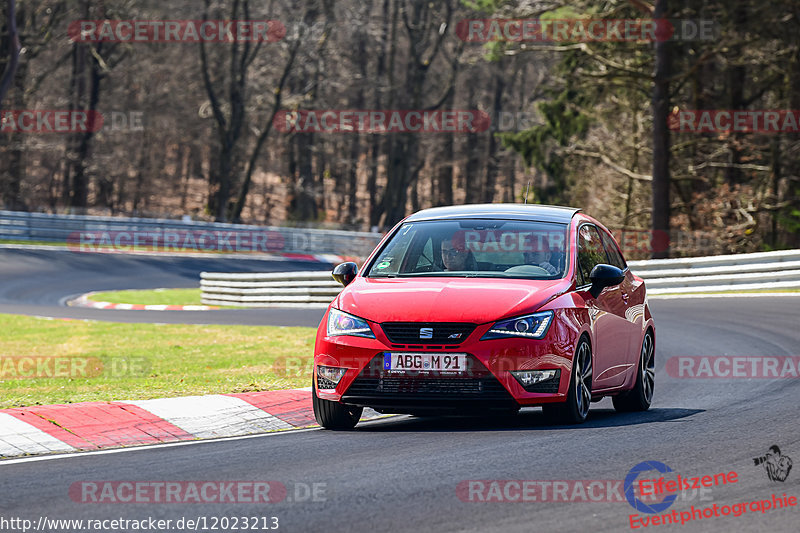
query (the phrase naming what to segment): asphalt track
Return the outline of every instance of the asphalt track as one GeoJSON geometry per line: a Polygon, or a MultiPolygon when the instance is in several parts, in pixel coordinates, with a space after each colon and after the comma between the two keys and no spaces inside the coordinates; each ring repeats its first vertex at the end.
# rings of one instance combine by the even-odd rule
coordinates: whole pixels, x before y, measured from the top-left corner
{"type": "MultiPolygon", "coordinates": [[[[351,432],[304,431],[176,446],[0,463],[0,517],[109,519],[188,518],[278,517],[282,531],[630,531],[629,515],[636,512],[626,501],[490,502],[462,501],[455,489],[466,480],[622,480],[638,462],[661,461],[683,476],[700,476],[735,471],[739,482],[712,489],[710,494],[680,497],[665,513],[767,499],[773,494],[800,497],[800,473],[797,464],[785,482],[769,481],[763,467],[753,465],[753,459],[777,444],[785,455],[800,461],[800,433],[797,422],[800,379],[682,379],[669,377],[663,368],[668,358],[686,355],[799,356],[800,332],[798,317],[800,297],[673,300],[651,301],[656,321],[657,388],[650,412],[616,415],[607,399],[593,405],[587,424],[564,427],[548,425],[537,408],[514,417],[493,419],[400,417],[364,423],[351,432]],[[287,487],[290,497],[274,504],[208,504],[188,503],[86,504],[73,501],[67,492],[74,481],[279,481],[287,487]],[[325,489],[315,502],[300,498],[313,483],[325,489]]],[[[798,507],[764,512],[750,510],[738,517],[707,518],[682,525],[649,526],[646,531],[797,531],[798,507]]],[[[7,301],[10,291],[4,288],[0,297],[7,301]]]]}
{"type": "Polygon", "coordinates": [[[255,272],[329,270],[332,264],[306,261],[269,260],[249,258],[216,258],[212,256],[176,257],[165,255],[142,255],[74,252],[67,250],[0,249],[0,312],[61,318],[91,319],[121,322],[139,322],[300,326],[317,327],[324,310],[287,308],[281,309],[193,311],[142,311],[104,310],[65,306],[65,302],[87,292],[94,291],[162,288],[197,288],[201,271],[232,272],[255,272]]]}

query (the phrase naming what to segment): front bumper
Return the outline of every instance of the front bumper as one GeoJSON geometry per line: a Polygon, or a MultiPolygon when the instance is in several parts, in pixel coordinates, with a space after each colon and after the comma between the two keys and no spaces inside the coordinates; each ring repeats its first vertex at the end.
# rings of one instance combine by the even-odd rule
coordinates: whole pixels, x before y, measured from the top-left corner
{"type": "Polygon", "coordinates": [[[376,339],[346,336],[327,337],[321,328],[317,339],[314,372],[316,381],[316,366],[321,365],[348,368],[335,389],[316,389],[319,398],[357,405],[368,406],[384,412],[412,412],[428,410],[445,410],[508,409],[565,401],[571,371],[574,343],[555,322],[543,339],[506,338],[481,341],[480,338],[491,328],[489,324],[477,326],[464,342],[456,345],[423,345],[395,344],[388,339],[379,325],[371,324],[376,339]],[[443,353],[466,353],[470,364],[464,373],[457,375],[433,372],[412,372],[407,374],[385,371],[382,364],[384,352],[443,353]],[[526,390],[510,372],[518,370],[545,370],[550,369],[561,370],[557,377],[526,390]]]}

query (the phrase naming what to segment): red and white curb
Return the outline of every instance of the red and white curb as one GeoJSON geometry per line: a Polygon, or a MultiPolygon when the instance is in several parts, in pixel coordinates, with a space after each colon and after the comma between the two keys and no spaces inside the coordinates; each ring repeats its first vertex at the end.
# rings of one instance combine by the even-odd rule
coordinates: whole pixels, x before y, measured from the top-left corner
{"type": "MultiPolygon", "coordinates": [[[[95,402],[14,408],[0,410],[0,458],[51,453],[133,446],[212,438],[241,436],[273,431],[310,427],[316,425],[311,404],[310,388],[272,391],[210,395],[134,401],[95,402]]],[[[369,419],[381,416],[367,409],[364,418],[369,419]]]]}
{"type": "Polygon", "coordinates": [[[90,296],[97,293],[87,293],[67,303],[70,306],[112,310],[132,310],[155,311],[203,311],[220,309],[218,306],[194,305],[171,305],[114,303],[90,300],[90,296]]]}

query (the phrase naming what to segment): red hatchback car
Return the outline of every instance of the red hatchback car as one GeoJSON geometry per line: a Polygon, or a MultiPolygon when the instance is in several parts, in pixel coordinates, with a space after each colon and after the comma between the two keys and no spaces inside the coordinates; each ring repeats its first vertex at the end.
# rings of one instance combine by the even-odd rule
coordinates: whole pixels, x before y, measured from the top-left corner
{"type": "Polygon", "coordinates": [[[574,424],[586,420],[590,403],[610,395],[617,411],[648,410],[652,399],[655,373],[654,347],[655,331],[643,280],[630,272],[614,238],[602,224],[573,208],[515,204],[490,204],[431,208],[411,215],[394,227],[367,259],[360,273],[354,263],[339,264],[332,276],[346,286],[327,309],[316,336],[313,382],[313,407],[318,424],[329,429],[348,429],[355,426],[366,406],[383,413],[428,414],[514,412],[525,406],[539,406],[556,420],[574,424]]]}

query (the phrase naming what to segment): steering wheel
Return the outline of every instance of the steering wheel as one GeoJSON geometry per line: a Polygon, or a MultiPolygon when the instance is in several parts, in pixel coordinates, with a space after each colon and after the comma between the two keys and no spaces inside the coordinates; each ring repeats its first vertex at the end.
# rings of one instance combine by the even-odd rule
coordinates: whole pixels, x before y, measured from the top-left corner
{"type": "Polygon", "coordinates": [[[516,265],[505,270],[504,272],[509,273],[524,275],[535,276],[544,276],[548,277],[552,275],[545,269],[535,265],[516,265]]]}

